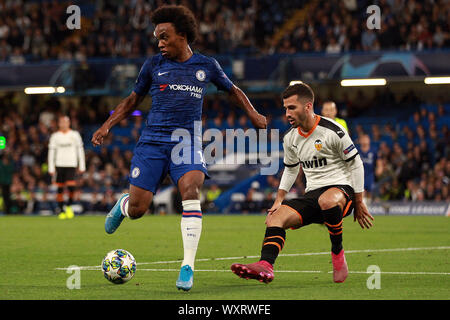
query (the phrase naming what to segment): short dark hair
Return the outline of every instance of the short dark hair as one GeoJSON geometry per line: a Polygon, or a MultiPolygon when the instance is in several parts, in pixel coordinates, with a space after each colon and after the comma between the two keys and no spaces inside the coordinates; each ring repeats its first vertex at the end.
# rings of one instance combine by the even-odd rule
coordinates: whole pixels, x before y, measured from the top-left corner
{"type": "Polygon", "coordinates": [[[298,95],[298,99],[304,99],[308,101],[309,102],[314,103],[314,93],[310,86],[305,83],[301,82],[303,83],[297,83],[289,86],[283,91],[282,95],[282,99],[286,99],[294,95],[298,95]]]}
{"type": "Polygon", "coordinates": [[[194,15],[191,10],[186,7],[182,5],[165,5],[160,7],[154,11],[151,17],[152,22],[155,26],[162,23],[171,23],[174,25],[176,33],[186,35],[188,43],[192,43],[196,40],[197,36],[197,23],[194,15]]]}

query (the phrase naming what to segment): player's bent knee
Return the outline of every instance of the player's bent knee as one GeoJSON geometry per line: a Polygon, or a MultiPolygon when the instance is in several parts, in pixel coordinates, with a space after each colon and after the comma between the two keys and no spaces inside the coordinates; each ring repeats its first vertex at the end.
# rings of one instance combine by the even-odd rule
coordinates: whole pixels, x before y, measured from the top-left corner
{"type": "Polygon", "coordinates": [[[301,223],[299,219],[295,213],[294,213],[289,209],[285,207],[280,207],[271,215],[267,217],[266,223],[268,227],[279,227],[285,229],[287,229],[293,227],[298,227],[301,223]]]}
{"type": "Polygon", "coordinates": [[[266,219],[266,223],[267,227],[272,227],[279,226],[280,224],[279,219],[275,218],[274,217],[275,211],[274,213],[267,217],[266,219]]]}
{"type": "Polygon", "coordinates": [[[331,201],[328,199],[319,198],[318,201],[319,207],[320,205],[321,210],[326,210],[334,207],[338,204],[337,203],[336,201],[331,201]]]}
{"type": "Polygon", "coordinates": [[[345,204],[346,200],[346,199],[343,193],[340,189],[336,188],[333,187],[324,192],[318,199],[318,203],[321,209],[322,210],[326,210],[339,206],[342,210],[345,204]]]}
{"type": "Polygon", "coordinates": [[[319,197],[318,201],[319,207],[320,205],[321,210],[327,210],[335,207],[338,206],[342,209],[345,203],[345,199],[344,197],[336,199],[334,198],[325,198],[319,197]]]}
{"type": "Polygon", "coordinates": [[[134,205],[131,203],[130,202],[128,209],[128,215],[130,219],[137,219],[141,217],[147,212],[148,208],[148,207],[141,204],[138,204],[134,205]]]}

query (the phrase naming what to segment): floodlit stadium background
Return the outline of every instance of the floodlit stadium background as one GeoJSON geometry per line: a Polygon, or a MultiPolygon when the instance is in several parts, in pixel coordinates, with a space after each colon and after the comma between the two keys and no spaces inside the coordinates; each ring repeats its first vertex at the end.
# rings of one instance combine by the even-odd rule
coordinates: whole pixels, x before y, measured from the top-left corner
{"type": "MultiPolygon", "coordinates": [[[[312,86],[316,94],[315,112],[320,114],[322,103],[328,100],[336,101],[340,117],[346,120],[351,136],[356,144],[363,133],[367,133],[376,152],[375,183],[369,203],[372,214],[447,214],[450,197],[450,141],[449,137],[450,111],[449,77],[450,73],[450,3],[443,1],[386,1],[380,4],[380,29],[369,29],[367,23],[372,13],[366,13],[371,1],[274,1],[270,0],[242,1],[199,0],[171,2],[185,4],[195,12],[199,23],[199,40],[191,47],[196,51],[215,57],[233,82],[243,89],[259,112],[267,116],[270,129],[280,129],[280,139],[289,126],[283,114],[280,93],[292,81],[304,81],[312,86]]],[[[47,172],[47,147],[50,134],[57,130],[56,120],[59,114],[69,114],[74,129],[79,130],[85,142],[87,171],[78,178],[80,188],[74,208],[76,214],[107,213],[114,204],[119,194],[128,187],[130,159],[151,102],[149,96],[131,117],[114,128],[102,147],[93,148],[90,141],[92,135],[122,98],[129,94],[144,59],[158,52],[150,19],[151,11],[167,1],[0,1],[0,137],[0,156],[10,159],[13,173],[7,174],[5,160],[0,169],[0,183],[11,191],[13,213],[31,215],[53,215],[56,191],[47,172]],[[80,29],[69,29],[67,8],[75,3],[81,11],[80,29]]],[[[208,213],[262,213],[272,205],[282,170],[275,176],[260,176],[260,164],[218,165],[208,166],[212,179],[206,181],[202,194],[203,212],[208,213]]],[[[247,117],[228,101],[225,95],[211,87],[204,103],[203,129],[252,128],[247,117]]],[[[181,212],[181,199],[168,177],[155,196],[151,214],[172,214],[181,212]]],[[[304,177],[300,174],[290,196],[302,195],[305,187],[304,177]]],[[[269,141],[281,150],[280,141],[269,141]]],[[[227,150],[226,156],[231,156],[234,150],[227,150]]],[[[4,210],[0,197],[0,213],[4,210]]]]}

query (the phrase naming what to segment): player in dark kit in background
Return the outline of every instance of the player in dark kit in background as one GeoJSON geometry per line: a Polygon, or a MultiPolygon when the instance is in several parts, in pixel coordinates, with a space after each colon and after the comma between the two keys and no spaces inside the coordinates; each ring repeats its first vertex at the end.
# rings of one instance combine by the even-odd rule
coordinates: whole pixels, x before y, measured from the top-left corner
{"type": "Polygon", "coordinates": [[[370,202],[372,198],[372,192],[374,188],[375,180],[375,166],[377,158],[377,153],[375,149],[371,145],[371,141],[369,135],[365,134],[358,138],[360,147],[359,148],[359,153],[363,162],[364,168],[364,180],[365,198],[366,202],[370,202]]]}
{"type": "Polygon", "coordinates": [[[92,142],[94,146],[100,145],[112,127],[131,114],[138,106],[149,92],[152,98],[152,105],[146,121],[146,125],[135,148],[130,171],[130,186],[129,193],[122,195],[107,217],[105,223],[106,233],[113,233],[125,217],[136,219],[142,217],[147,210],[159,185],[168,173],[180,191],[182,198],[183,211],[181,225],[184,250],[184,258],[176,285],[178,289],[189,290],[193,284],[193,274],[195,257],[202,227],[202,214],[200,204],[200,191],[207,173],[204,161],[195,161],[191,164],[176,164],[171,157],[171,151],[179,141],[172,141],[172,133],[177,129],[186,129],[190,134],[191,159],[195,157],[203,159],[201,147],[201,132],[196,131],[195,121],[201,121],[202,106],[207,84],[211,82],[219,89],[228,92],[230,96],[246,113],[256,128],[266,128],[266,118],[257,112],[245,94],[228,79],[215,59],[197,53],[193,53],[189,45],[196,40],[197,26],[195,18],[191,11],[183,6],[170,5],[158,8],[152,15],[152,21],[155,26],[154,34],[157,39],[160,53],[146,60],[138,76],[133,92],[116,107],[115,111],[93,135],[92,142]]]}

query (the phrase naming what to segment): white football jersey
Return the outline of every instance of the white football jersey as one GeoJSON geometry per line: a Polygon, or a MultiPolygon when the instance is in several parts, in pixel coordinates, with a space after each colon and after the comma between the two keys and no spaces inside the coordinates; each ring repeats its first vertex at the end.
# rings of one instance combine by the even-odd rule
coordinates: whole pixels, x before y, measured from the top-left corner
{"type": "Polygon", "coordinates": [[[55,172],[55,167],[78,167],[80,171],[85,171],[85,157],[82,139],[78,132],[70,129],[66,132],[58,131],[54,133],[50,136],[49,145],[48,158],[49,172],[51,173],[55,172]]]}
{"type": "Polygon", "coordinates": [[[347,132],[341,125],[332,119],[316,115],[317,119],[312,129],[306,134],[301,132],[300,128],[293,128],[285,134],[283,141],[284,155],[284,162],[285,166],[292,167],[300,164],[306,177],[306,192],[330,185],[348,185],[353,186],[351,171],[347,163],[353,159],[359,154],[347,132]]]}

